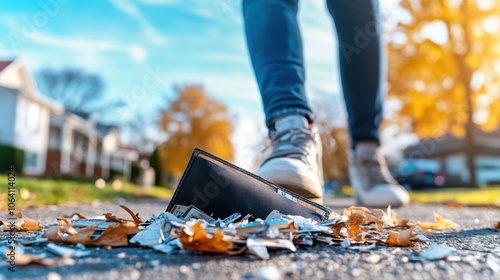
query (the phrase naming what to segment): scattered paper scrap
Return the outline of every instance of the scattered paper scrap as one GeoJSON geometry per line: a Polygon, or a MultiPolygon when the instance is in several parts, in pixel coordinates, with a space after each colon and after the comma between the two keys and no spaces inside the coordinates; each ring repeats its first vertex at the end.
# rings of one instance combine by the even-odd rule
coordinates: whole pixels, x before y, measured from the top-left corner
{"type": "MultiPolygon", "coordinates": [[[[344,210],[341,215],[332,215],[332,219],[320,222],[299,216],[272,211],[264,220],[254,218],[250,213],[243,216],[239,213],[235,213],[223,219],[215,219],[194,206],[174,205],[172,213],[164,212],[145,221],[125,206],[120,206],[130,215],[129,219],[119,218],[112,213],[106,213],[101,216],[90,218],[78,212],[58,219],[58,225],[52,226],[45,230],[42,238],[23,244],[29,245],[49,243],[45,247],[49,251],[66,259],[89,256],[84,246],[103,246],[107,247],[126,246],[145,246],[167,254],[178,253],[184,250],[233,255],[248,253],[262,259],[269,259],[273,250],[285,250],[296,251],[297,246],[340,246],[347,249],[362,252],[372,251],[376,246],[410,246],[429,241],[425,235],[428,230],[458,229],[458,224],[435,213],[436,223],[423,222],[413,223],[408,220],[397,218],[396,212],[389,207],[386,212],[379,209],[371,210],[367,208],[352,206],[344,210]],[[58,245],[53,243],[73,244],[77,247],[58,245]]],[[[437,259],[448,258],[453,259],[454,255],[444,248],[431,245],[428,250],[416,257],[420,259],[437,259]]],[[[26,230],[42,227],[38,221],[25,218],[19,213],[22,224],[18,225],[26,230]]],[[[374,255],[366,260],[371,263],[380,262],[380,256],[374,255]]],[[[27,256],[26,263],[37,262],[39,256],[27,256]]]]}
{"type": "Polygon", "coordinates": [[[89,256],[90,255],[90,251],[86,251],[62,246],[51,243],[47,244],[47,249],[51,252],[59,256],[66,257],[73,257],[77,258],[89,256]]]}
{"type": "Polygon", "coordinates": [[[454,250],[450,247],[440,244],[431,244],[427,249],[427,250],[420,254],[421,256],[422,257],[428,260],[439,260],[444,259],[447,257],[455,256],[455,254],[454,250]]]}

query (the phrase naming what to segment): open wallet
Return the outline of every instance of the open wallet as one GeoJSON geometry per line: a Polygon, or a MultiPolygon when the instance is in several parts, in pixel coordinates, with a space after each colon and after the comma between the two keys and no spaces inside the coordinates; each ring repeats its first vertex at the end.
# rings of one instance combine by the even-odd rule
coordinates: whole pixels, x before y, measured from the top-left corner
{"type": "Polygon", "coordinates": [[[200,149],[195,148],[193,152],[176,190],[166,210],[168,212],[172,212],[176,205],[194,206],[215,219],[223,219],[238,212],[243,215],[251,214],[256,218],[266,218],[273,210],[277,210],[284,214],[297,215],[320,221],[327,220],[332,212],[330,209],[280,187],[258,176],[200,149]]]}

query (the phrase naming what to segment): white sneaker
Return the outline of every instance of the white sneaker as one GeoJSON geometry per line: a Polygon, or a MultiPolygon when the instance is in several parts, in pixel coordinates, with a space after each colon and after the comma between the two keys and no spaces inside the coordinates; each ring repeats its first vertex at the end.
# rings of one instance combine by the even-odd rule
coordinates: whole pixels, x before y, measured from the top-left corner
{"type": "Polygon", "coordinates": [[[395,181],[390,174],[384,159],[378,152],[378,147],[376,143],[370,142],[361,142],[356,145],[355,151],[351,151],[349,156],[350,176],[351,183],[355,191],[356,203],[360,205],[371,207],[386,207],[390,205],[394,207],[398,207],[409,203],[409,195],[407,191],[395,181]]]}
{"type": "Polygon", "coordinates": [[[275,131],[272,136],[272,141],[271,145],[272,151],[270,155],[255,173],[265,179],[313,201],[317,203],[322,203],[323,192],[322,159],[322,147],[318,131],[314,126],[310,126],[305,118],[299,115],[290,115],[276,121],[275,126],[275,131]]]}

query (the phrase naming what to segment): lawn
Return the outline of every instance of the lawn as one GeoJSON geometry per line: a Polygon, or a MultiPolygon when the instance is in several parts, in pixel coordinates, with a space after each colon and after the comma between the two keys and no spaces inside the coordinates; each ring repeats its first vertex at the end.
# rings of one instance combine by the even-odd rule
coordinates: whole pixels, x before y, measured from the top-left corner
{"type": "MultiPolygon", "coordinates": [[[[418,191],[410,191],[410,196],[411,202],[418,203],[456,203],[465,205],[480,206],[495,206],[500,207],[500,185],[483,186],[477,189],[465,188],[456,188],[434,189],[418,191]]],[[[343,186],[341,190],[335,191],[334,195],[337,197],[348,197],[353,195],[353,189],[349,186],[343,186]]]]}
{"type": "MultiPolygon", "coordinates": [[[[98,188],[95,183],[91,182],[81,181],[50,179],[43,179],[24,177],[17,177],[15,182],[16,190],[16,209],[21,209],[32,206],[72,203],[72,202],[81,203],[88,203],[96,200],[107,201],[122,198],[128,199],[135,198],[153,198],[168,199],[173,195],[173,190],[163,187],[153,187],[145,188],[129,183],[124,182],[120,189],[115,185],[114,189],[111,183],[107,182],[103,188],[98,188]]],[[[7,192],[2,191],[0,194],[0,210],[5,210],[7,207],[7,192]]],[[[8,178],[4,175],[0,175],[0,186],[7,191],[8,178]]]]}

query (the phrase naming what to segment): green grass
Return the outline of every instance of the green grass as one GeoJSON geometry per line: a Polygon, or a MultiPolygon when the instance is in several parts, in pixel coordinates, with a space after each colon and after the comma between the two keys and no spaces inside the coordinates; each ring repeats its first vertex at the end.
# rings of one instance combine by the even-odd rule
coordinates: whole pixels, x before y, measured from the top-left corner
{"type": "MultiPolygon", "coordinates": [[[[463,188],[455,188],[437,189],[418,191],[410,191],[410,196],[411,202],[420,203],[443,203],[454,202],[465,205],[490,206],[495,206],[500,207],[500,185],[493,186],[483,186],[479,189],[463,188]]],[[[349,197],[353,195],[353,189],[349,186],[343,186],[341,190],[335,191],[334,196],[337,197],[349,197]]]]}
{"type": "MultiPolygon", "coordinates": [[[[165,187],[155,187],[145,188],[129,183],[124,182],[122,188],[118,190],[113,189],[109,181],[104,188],[100,189],[92,182],[68,180],[48,179],[43,179],[24,177],[16,177],[16,208],[20,210],[26,207],[59,204],[64,204],[72,202],[81,203],[88,203],[96,200],[107,201],[119,198],[131,199],[132,198],[152,198],[167,199],[172,196],[173,191],[165,187]]],[[[0,191],[0,210],[7,209],[7,200],[6,191],[0,191]]],[[[8,178],[4,175],[0,175],[0,186],[7,191],[8,178]]]]}

